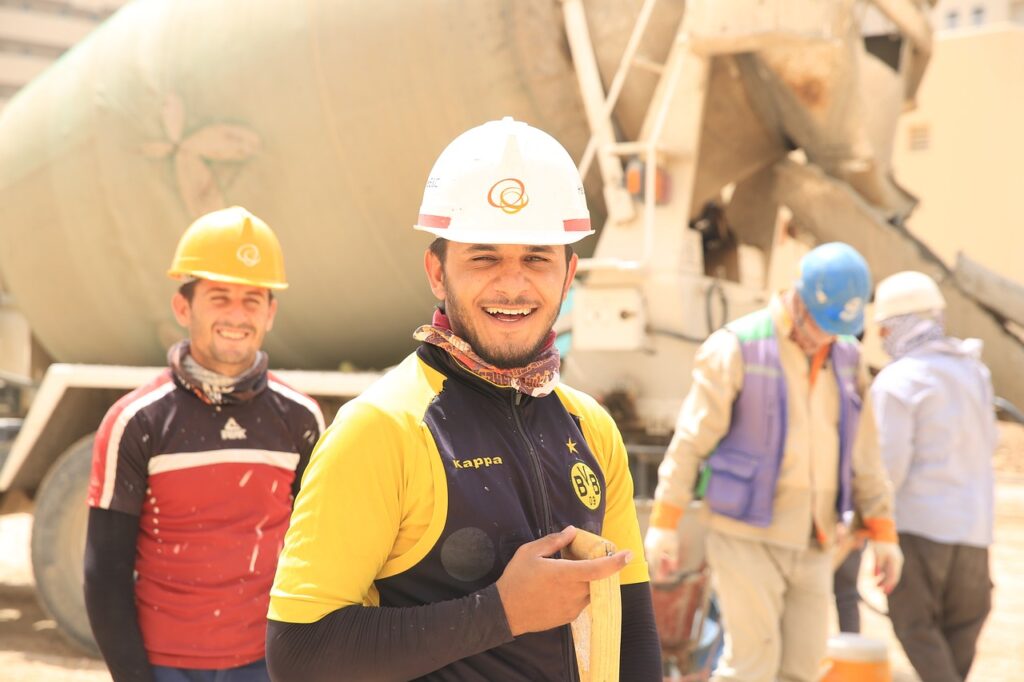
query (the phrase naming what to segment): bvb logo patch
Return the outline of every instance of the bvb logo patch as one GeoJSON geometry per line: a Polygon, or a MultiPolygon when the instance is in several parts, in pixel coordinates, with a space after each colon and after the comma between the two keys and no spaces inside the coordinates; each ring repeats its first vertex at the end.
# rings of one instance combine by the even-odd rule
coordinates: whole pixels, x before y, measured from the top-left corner
{"type": "Polygon", "coordinates": [[[573,465],[570,474],[571,482],[576,493],[581,502],[589,509],[596,510],[601,503],[601,487],[599,479],[590,467],[583,462],[578,462],[573,465]]]}
{"type": "Polygon", "coordinates": [[[524,184],[521,180],[514,178],[506,178],[495,183],[490,189],[488,195],[488,203],[508,214],[516,214],[528,205],[529,199],[526,193],[524,184]]]}

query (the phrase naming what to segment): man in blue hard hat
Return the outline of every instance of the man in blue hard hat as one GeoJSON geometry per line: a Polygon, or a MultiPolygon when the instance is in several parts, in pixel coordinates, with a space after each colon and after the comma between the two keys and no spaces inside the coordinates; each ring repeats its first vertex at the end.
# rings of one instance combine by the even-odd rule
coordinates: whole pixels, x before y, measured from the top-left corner
{"type": "Polygon", "coordinates": [[[680,547],[676,526],[693,499],[695,485],[700,478],[707,524],[706,555],[719,601],[725,633],[725,648],[712,679],[748,682],[816,680],[827,643],[833,571],[831,550],[839,520],[855,509],[870,534],[883,590],[891,590],[898,581],[902,560],[893,522],[891,489],[880,457],[859,345],[853,335],[862,332],[865,305],[871,294],[871,277],[863,257],[849,245],[829,242],[812,250],[801,260],[799,277],[792,287],[774,296],[766,308],[736,320],[710,336],[696,354],[691,387],[682,407],[673,439],[659,470],[659,483],[645,547],[655,580],[668,578],[680,563],[680,554],[696,548],[680,547]]]}

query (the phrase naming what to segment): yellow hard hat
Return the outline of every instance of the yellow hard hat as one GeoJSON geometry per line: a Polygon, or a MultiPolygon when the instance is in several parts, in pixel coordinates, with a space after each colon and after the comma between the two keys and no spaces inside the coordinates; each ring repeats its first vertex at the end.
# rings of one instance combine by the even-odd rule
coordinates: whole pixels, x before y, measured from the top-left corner
{"type": "Polygon", "coordinates": [[[190,225],[179,241],[168,276],[177,279],[195,278],[284,290],[288,285],[285,278],[283,253],[277,238],[266,223],[242,207],[236,206],[204,214],[190,225]]]}

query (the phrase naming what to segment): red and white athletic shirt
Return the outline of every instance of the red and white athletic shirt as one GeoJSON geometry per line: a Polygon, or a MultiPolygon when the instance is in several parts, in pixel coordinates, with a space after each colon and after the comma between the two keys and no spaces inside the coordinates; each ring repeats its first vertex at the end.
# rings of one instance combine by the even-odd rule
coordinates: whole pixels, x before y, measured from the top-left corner
{"type": "Polygon", "coordinates": [[[247,401],[210,405],[177,383],[169,369],[154,381],[121,398],[108,412],[96,437],[88,501],[90,506],[140,516],[136,561],[136,603],[143,640],[152,665],[219,670],[262,659],[270,588],[292,508],[293,489],[325,424],[314,400],[286,386],[268,372],[266,388],[247,401]]]}

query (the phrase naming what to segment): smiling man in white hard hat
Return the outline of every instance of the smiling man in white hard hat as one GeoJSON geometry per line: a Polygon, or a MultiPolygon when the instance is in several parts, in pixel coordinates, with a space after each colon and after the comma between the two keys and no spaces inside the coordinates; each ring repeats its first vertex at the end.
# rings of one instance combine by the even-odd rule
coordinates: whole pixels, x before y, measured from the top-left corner
{"type": "Polygon", "coordinates": [[[906,560],[903,577],[889,597],[889,613],[896,635],[922,680],[957,681],[966,679],[974,657],[976,643],[992,604],[988,548],[993,543],[994,477],[992,458],[997,441],[990,370],[980,361],[981,341],[976,339],[960,340],[947,336],[942,314],[947,304],[936,282],[922,272],[906,271],[892,275],[878,284],[875,297],[875,313],[884,348],[894,360],[881,371],[871,388],[883,457],[895,490],[895,516],[900,545],[906,560]]]}
{"type": "Polygon", "coordinates": [[[96,435],[88,501],[90,507],[85,557],[85,601],[93,632],[115,682],[266,682],[264,623],[271,582],[301,474],[324,425],[316,402],[284,385],[268,371],[268,356],[260,347],[272,326],[278,303],[271,292],[287,288],[282,251],[271,227],[242,207],[230,207],[201,216],[182,234],[168,275],[182,282],[171,303],[174,314],[189,336],[168,350],[169,367],[151,382],[126,395],[109,410],[96,435]]]}
{"type": "Polygon", "coordinates": [[[592,234],[582,183],[570,156],[554,138],[524,123],[506,119],[475,127],[456,138],[441,154],[429,175],[416,228],[436,236],[424,257],[427,280],[440,303],[431,323],[415,331],[420,347],[365,394],[345,405],[314,454],[295,511],[272,594],[267,657],[275,680],[384,679],[542,681],[579,679],[569,625],[587,604],[590,582],[618,573],[621,579],[621,667],[623,680],[661,681],[660,654],[625,448],[611,417],[591,398],[561,384],[552,325],[574,275],[577,259],[568,245],[592,234]],[[606,537],[621,551],[592,561],[566,561],[558,555],[576,537],[578,527],[606,537]]]}

